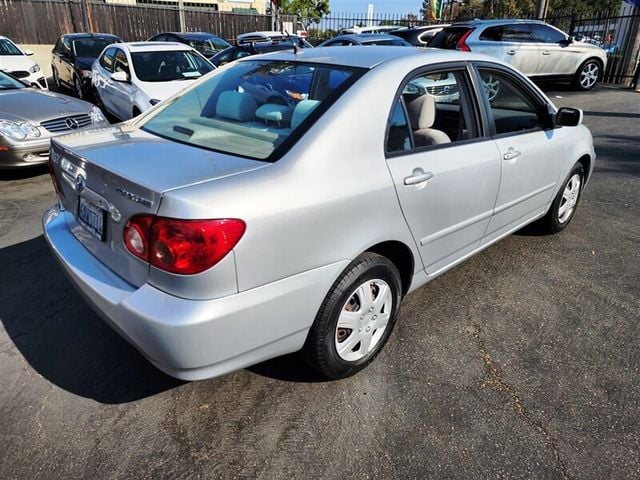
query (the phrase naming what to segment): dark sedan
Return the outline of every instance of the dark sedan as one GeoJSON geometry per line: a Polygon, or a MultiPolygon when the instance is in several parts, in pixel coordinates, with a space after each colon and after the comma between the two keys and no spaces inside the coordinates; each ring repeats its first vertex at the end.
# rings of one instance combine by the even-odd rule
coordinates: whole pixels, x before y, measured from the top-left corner
{"type": "Polygon", "coordinates": [[[312,48],[312,45],[300,37],[291,35],[287,37],[283,36],[265,41],[260,40],[251,42],[247,41],[243,41],[236,45],[228,48],[220,52],[209,59],[213,64],[217,67],[241,58],[253,55],[267,53],[276,51],[293,50],[295,45],[296,48],[312,48]]]}
{"type": "Polygon", "coordinates": [[[173,32],[164,32],[156,35],[148,39],[148,41],[175,42],[186,44],[193,48],[207,58],[214,56],[221,51],[232,46],[225,40],[213,34],[205,32],[189,32],[185,33],[173,32]]]}
{"type": "Polygon", "coordinates": [[[56,43],[52,52],[52,73],[55,86],[59,88],[63,86],[72,89],[78,98],[85,98],[90,91],[91,83],[91,66],[107,45],[115,43],[121,43],[123,39],[114,35],[98,33],[92,34],[84,33],[62,35],[56,43]]]}
{"type": "Polygon", "coordinates": [[[13,77],[0,71],[0,169],[26,167],[48,162],[49,156],[49,144],[52,137],[92,127],[103,126],[108,124],[100,109],[87,102],[57,93],[43,91],[30,87],[13,77]]]}
{"type": "Polygon", "coordinates": [[[413,27],[401,29],[390,32],[390,35],[397,36],[418,47],[426,47],[430,40],[448,24],[444,24],[440,25],[433,25],[417,27],[413,27]]]}

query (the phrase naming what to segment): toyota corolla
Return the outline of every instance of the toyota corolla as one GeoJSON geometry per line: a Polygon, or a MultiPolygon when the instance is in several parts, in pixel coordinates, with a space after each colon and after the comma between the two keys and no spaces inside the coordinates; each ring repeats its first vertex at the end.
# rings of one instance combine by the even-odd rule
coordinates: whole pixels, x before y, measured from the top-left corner
{"type": "Polygon", "coordinates": [[[52,142],[50,161],[59,201],[43,217],[45,236],[60,264],[93,308],[157,367],[175,377],[192,380],[216,376],[300,349],[309,363],[328,378],[342,378],[355,373],[371,362],[390,337],[403,296],[498,240],[534,221],[546,233],[560,232],[570,223],[596,160],[591,136],[578,109],[556,107],[534,84],[505,63],[480,54],[381,47],[352,47],[283,52],[245,58],[213,73],[134,120],[97,131],[74,134],[52,142]],[[276,77],[280,86],[295,78],[299,95],[291,102],[271,103],[241,86],[276,77]],[[415,86],[444,77],[457,94],[436,96],[415,86]],[[499,93],[487,95],[485,78],[500,81],[499,93]]]}

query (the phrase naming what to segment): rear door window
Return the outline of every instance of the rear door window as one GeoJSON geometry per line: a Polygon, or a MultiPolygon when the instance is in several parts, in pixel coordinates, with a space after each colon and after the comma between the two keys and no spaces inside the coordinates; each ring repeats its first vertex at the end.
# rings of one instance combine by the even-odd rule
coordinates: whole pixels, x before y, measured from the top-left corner
{"type": "Polygon", "coordinates": [[[530,29],[528,24],[511,24],[503,26],[502,37],[502,41],[505,42],[529,43],[535,41],[532,33],[530,29]]]}

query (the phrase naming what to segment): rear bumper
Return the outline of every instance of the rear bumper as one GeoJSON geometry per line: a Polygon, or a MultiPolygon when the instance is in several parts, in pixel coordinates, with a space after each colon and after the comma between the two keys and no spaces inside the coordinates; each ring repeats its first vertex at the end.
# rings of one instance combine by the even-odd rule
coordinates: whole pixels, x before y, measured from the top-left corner
{"type": "Polygon", "coordinates": [[[90,305],[117,331],[132,344],[154,365],[169,375],[186,380],[196,380],[218,376],[278,356],[296,351],[302,347],[320,304],[333,282],[349,261],[340,262],[306,272],[247,291],[214,300],[191,300],[172,296],[148,284],[138,288],[130,285],[105,266],[80,243],[66,227],[70,214],[54,206],[43,215],[44,236],[57,259],[71,280],[90,305]]]}

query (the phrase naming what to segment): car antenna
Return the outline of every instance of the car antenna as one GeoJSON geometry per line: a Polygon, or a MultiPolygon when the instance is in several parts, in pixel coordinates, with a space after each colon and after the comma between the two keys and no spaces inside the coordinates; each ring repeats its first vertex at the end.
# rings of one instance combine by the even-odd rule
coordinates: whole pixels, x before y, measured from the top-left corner
{"type": "Polygon", "coordinates": [[[293,50],[296,55],[302,52],[302,49],[295,43],[291,37],[291,36],[287,30],[285,28],[284,32],[285,34],[287,39],[290,40],[293,46],[293,50]]]}

